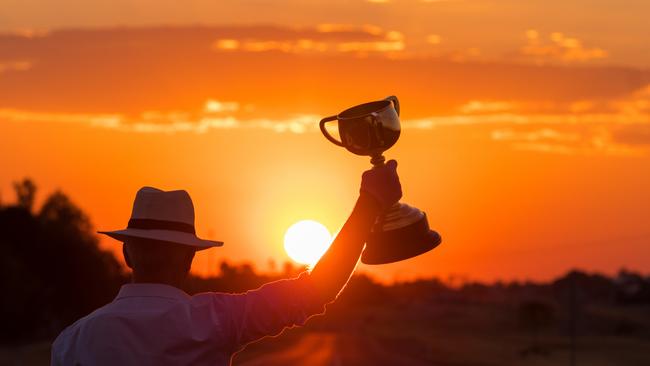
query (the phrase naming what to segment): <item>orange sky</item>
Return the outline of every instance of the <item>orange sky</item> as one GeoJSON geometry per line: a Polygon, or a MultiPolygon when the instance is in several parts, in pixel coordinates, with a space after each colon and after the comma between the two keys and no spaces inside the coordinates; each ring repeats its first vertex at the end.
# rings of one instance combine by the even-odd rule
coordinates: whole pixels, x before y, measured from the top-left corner
{"type": "MultiPolygon", "coordinates": [[[[443,233],[444,244],[436,251],[404,263],[362,269],[384,279],[459,275],[486,280],[519,278],[548,279],[573,267],[612,273],[622,267],[646,271],[650,262],[647,250],[650,239],[650,56],[645,35],[650,29],[627,10],[594,6],[588,15],[570,22],[562,17],[542,22],[539,14],[558,11],[555,1],[538,13],[508,1],[495,1],[483,9],[478,1],[449,1],[432,5],[406,0],[380,4],[360,3],[319,5],[325,15],[316,16],[297,6],[294,12],[253,13],[248,21],[228,22],[224,14],[242,14],[246,6],[229,4],[214,19],[169,6],[153,11],[150,18],[86,11],[87,18],[64,12],[59,17],[25,12],[31,1],[12,6],[0,37],[0,184],[3,201],[10,200],[11,181],[27,176],[34,178],[44,193],[60,187],[88,212],[97,228],[110,229],[125,226],[135,191],[142,185],[188,190],[196,202],[198,234],[227,242],[223,248],[201,252],[193,269],[200,274],[214,273],[221,258],[252,262],[265,270],[270,259],[280,263],[288,259],[282,248],[282,236],[289,225],[301,219],[316,219],[335,232],[353,205],[361,173],[370,163],[328,143],[315,128],[318,119],[354,104],[396,93],[402,102],[404,130],[400,141],[386,156],[397,159],[407,202],[426,211],[431,225],[443,233]],[[624,25],[608,36],[594,25],[598,20],[624,25]],[[466,25],[476,21],[481,9],[484,33],[466,25]]],[[[112,12],[128,7],[148,9],[147,1],[117,2],[112,12]]],[[[632,2],[639,12],[648,7],[643,2],[632,2]]],[[[102,246],[117,248],[116,243],[102,239],[102,246]]],[[[209,5],[195,1],[195,8],[211,9],[209,5]]],[[[583,2],[562,2],[569,9],[583,2]]]]}

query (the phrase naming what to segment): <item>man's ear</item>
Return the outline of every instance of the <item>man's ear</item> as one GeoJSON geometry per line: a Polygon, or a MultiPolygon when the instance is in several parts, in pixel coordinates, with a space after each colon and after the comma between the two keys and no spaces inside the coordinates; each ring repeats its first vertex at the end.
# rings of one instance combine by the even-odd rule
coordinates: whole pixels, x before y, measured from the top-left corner
{"type": "Polygon", "coordinates": [[[190,250],[192,251],[188,251],[187,254],[186,261],[185,261],[187,268],[186,267],[186,272],[189,272],[190,269],[196,252],[195,250],[190,250]]]}
{"type": "Polygon", "coordinates": [[[122,250],[125,261],[129,268],[133,269],[133,268],[128,252],[126,243],[123,243],[123,250],[122,250]]]}

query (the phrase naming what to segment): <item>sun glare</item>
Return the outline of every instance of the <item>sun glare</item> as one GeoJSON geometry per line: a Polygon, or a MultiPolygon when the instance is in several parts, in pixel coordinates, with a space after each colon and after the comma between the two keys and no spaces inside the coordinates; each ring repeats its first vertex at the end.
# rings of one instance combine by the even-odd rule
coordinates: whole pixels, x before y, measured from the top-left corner
{"type": "Polygon", "coordinates": [[[327,250],[331,244],[332,236],[326,227],[320,223],[312,220],[302,220],[294,224],[287,229],[284,238],[284,248],[289,257],[296,262],[308,265],[314,265],[327,250]]]}

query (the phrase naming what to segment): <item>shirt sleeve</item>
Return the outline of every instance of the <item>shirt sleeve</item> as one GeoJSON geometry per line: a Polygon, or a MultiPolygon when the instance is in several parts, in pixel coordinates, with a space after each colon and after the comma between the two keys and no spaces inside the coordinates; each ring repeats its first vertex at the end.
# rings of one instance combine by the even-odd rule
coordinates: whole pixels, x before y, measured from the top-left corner
{"type": "Polygon", "coordinates": [[[58,355],[54,349],[52,349],[51,352],[50,366],[62,366],[63,364],[60,360],[58,355]]]}
{"type": "Polygon", "coordinates": [[[226,310],[222,314],[225,318],[223,319],[233,351],[238,351],[247,344],[264,337],[278,335],[287,327],[300,326],[304,325],[310,316],[321,314],[325,311],[325,303],[316,293],[308,273],[304,271],[298,278],[275,281],[264,285],[257,289],[240,294],[229,294],[221,301],[226,310]]]}

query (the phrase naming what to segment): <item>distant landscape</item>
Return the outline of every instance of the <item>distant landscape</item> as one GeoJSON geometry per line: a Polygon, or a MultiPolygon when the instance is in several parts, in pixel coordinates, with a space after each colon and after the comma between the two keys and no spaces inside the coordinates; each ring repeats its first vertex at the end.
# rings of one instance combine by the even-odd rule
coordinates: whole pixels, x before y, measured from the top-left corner
{"type": "MultiPolygon", "coordinates": [[[[623,270],[614,277],[574,270],[548,283],[519,282],[495,283],[464,282],[452,285],[434,278],[388,285],[380,283],[365,275],[354,276],[338,300],[328,306],[325,315],[312,318],[305,327],[288,330],[278,337],[263,339],[236,355],[234,364],[241,365],[618,365],[649,365],[650,359],[650,276],[623,270]]],[[[1,337],[0,365],[47,365],[49,361],[49,344],[64,327],[112,299],[120,285],[129,281],[129,276],[113,254],[100,249],[89,219],[62,191],[51,194],[38,209],[34,206],[37,190],[35,183],[27,179],[14,184],[16,201],[0,205],[0,230],[5,233],[0,239],[3,250],[0,259],[3,298],[1,311],[4,321],[1,337]]],[[[276,279],[294,276],[305,269],[288,263],[274,273],[260,273],[250,264],[233,264],[223,261],[220,266],[220,275],[206,278],[194,276],[188,278],[185,289],[190,294],[208,291],[241,292],[276,279]]]]}

